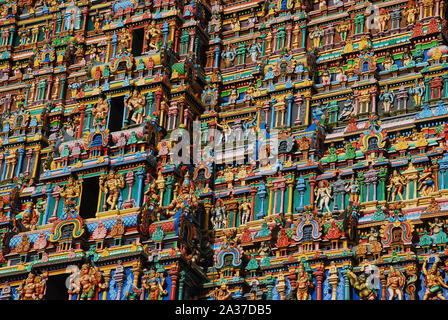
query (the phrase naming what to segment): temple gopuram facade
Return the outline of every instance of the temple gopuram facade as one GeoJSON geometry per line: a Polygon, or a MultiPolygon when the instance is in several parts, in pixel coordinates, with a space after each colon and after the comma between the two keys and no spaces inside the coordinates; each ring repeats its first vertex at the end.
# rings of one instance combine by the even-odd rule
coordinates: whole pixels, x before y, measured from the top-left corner
{"type": "Polygon", "coordinates": [[[435,300],[448,298],[448,83],[448,10],[446,0],[355,1],[351,0],[112,0],[0,0],[0,300],[435,300]]]}

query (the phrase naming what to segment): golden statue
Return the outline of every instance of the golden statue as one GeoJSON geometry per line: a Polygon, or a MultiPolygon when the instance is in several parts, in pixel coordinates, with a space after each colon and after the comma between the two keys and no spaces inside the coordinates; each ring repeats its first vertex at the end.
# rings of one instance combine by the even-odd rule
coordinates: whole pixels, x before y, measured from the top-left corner
{"type": "Polygon", "coordinates": [[[118,39],[118,41],[119,47],[121,51],[127,50],[130,51],[130,45],[132,38],[131,32],[126,28],[124,28],[118,39]]]}
{"type": "Polygon", "coordinates": [[[40,276],[36,275],[32,273],[29,273],[27,279],[17,289],[19,296],[19,300],[42,300],[45,293],[46,286],[47,274],[40,276]]]}
{"type": "Polygon", "coordinates": [[[130,95],[125,99],[124,103],[125,107],[129,110],[129,115],[132,112],[131,120],[135,122],[137,124],[141,124],[145,115],[145,104],[146,100],[144,95],[140,92],[137,91],[139,90],[134,90],[131,95],[130,95]]]}
{"type": "Polygon", "coordinates": [[[92,107],[91,112],[94,117],[94,124],[103,126],[106,125],[107,120],[109,111],[109,104],[107,100],[107,99],[100,97],[98,100],[96,107],[92,107]]]}
{"type": "Polygon", "coordinates": [[[215,289],[213,293],[215,300],[232,300],[232,295],[224,281],[222,281],[221,286],[216,288],[215,289]]]}
{"type": "Polygon", "coordinates": [[[406,17],[407,25],[411,25],[415,24],[416,18],[417,13],[418,15],[419,9],[412,3],[414,2],[409,2],[408,6],[407,7],[403,12],[403,16],[406,17]]]}
{"type": "Polygon", "coordinates": [[[96,289],[107,289],[107,283],[101,284],[102,275],[98,269],[88,264],[83,264],[80,271],[79,277],[76,279],[75,277],[70,280],[70,284],[72,285],[73,289],[69,289],[68,292],[70,294],[80,294],[79,299],[84,300],[91,300],[94,298],[96,289]]]}
{"type": "Polygon", "coordinates": [[[71,176],[70,176],[67,183],[59,193],[64,202],[64,204],[66,208],[68,207],[75,208],[77,204],[77,199],[80,197],[82,188],[82,180],[76,180],[71,176]]]}
{"type": "Polygon", "coordinates": [[[25,206],[25,208],[20,214],[16,216],[16,219],[21,218],[21,223],[28,231],[36,230],[36,227],[39,217],[40,216],[35,213],[35,206],[33,202],[27,202],[25,206]]]}
{"type": "Polygon", "coordinates": [[[397,170],[394,170],[393,174],[390,178],[390,182],[388,186],[387,185],[387,190],[390,194],[389,197],[389,201],[396,201],[397,195],[402,200],[404,200],[403,195],[404,186],[406,185],[406,180],[403,176],[399,175],[397,170]],[[393,192],[392,188],[394,188],[393,192]]]}
{"type": "Polygon", "coordinates": [[[301,262],[298,268],[297,279],[297,290],[296,294],[297,300],[308,300],[309,298],[309,288],[313,286],[313,282],[311,280],[311,275],[306,272],[302,262],[301,262]]]}
{"type": "Polygon", "coordinates": [[[160,300],[162,296],[166,295],[167,294],[167,290],[163,288],[165,281],[163,274],[161,274],[152,269],[149,274],[146,274],[142,279],[142,283],[143,287],[149,291],[148,300],[160,300]]]}
{"type": "Polygon", "coordinates": [[[107,203],[110,207],[109,210],[117,210],[117,205],[118,199],[120,195],[120,188],[123,189],[125,185],[124,177],[120,174],[111,169],[108,174],[106,180],[106,174],[101,174],[99,180],[100,190],[104,192],[105,197],[107,196],[105,203],[103,206],[103,210],[106,211],[107,209],[107,203]]]}
{"type": "Polygon", "coordinates": [[[425,133],[421,132],[418,132],[416,128],[414,128],[411,137],[412,141],[415,141],[415,147],[424,147],[428,145],[428,142],[425,136],[425,133]]]}
{"type": "Polygon", "coordinates": [[[404,275],[403,275],[401,271],[397,270],[392,266],[390,266],[390,271],[389,276],[388,276],[386,285],[388,289],[389,296],[389,300],[393,300],[396,296],[399,300],[403,300],[403,288],[405,284],[406,280],[404,275]]]}
{"type": "Polygon", "coordinates": [[[158,50],[158,47],[161,40],[161,37],[162,33],[160,29],[156,24],[156,20],[153,20],[150,25],[145,34],[145,41],[149,41],[148,45],[151,51],[152,50],[158,50]]]}
{"type": "Polygon", "coordinates": [[[437,297],[441,300],[447,300],[443,295],[442,287],[448,290],[448,285],[446,285],[443,279],[440,274],[440,271],[437,266],[438,262],[436,261],[428,271],[427,268],[428,257],[426,257],[422,267],[422,271],[425,276],[426,291],[423,300],[428,300],[431,298],[437,297]]]}

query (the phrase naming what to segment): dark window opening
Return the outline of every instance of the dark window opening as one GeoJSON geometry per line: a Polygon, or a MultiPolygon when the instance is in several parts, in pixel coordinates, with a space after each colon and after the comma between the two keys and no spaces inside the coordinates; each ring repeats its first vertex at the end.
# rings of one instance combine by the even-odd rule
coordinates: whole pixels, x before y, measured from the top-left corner
{"type": "Polygon", "coordinates": [[[108,129],[109,127],[110,132],[114,132],[122,130],[124,111],[124,96],[119,96],[121,97],[115,97],[111,99],[110,107],[109,122],[108,129]]]}
{"type": "Polygon", "coordinates": [[[135,56],[140,56],[142,52],[143,46],[144,33],[144,29],[142,28],[138,28],[140,29],[134,29],[132,32],[132,50],[131,52],[135,58],[135,56]]]}
{"type": "Polygon", "coordinates": [[[311,225],[307,225],[303,227],[303,241],[313,241],[313,235],[312,237],[313,227],[311,225]]]}
{"type": "Polygon", "coordinates": [[[80,216],[84,219],[95,218],[97,209],[98,201],[98,196],[100,191],[99,186],[99,177],[92,177],[90,178],[85,178],[83,182],[83,190],[81,199],[80,212],[80,216]]]}
{"type": "Polygon", "coordinates": [[[62,275],[49,276],[48,280],[47,281],[47,287],[46,289],[45,300],[68,300],[68,292],[66,286],[66,280],[68,276],[67,274],[60,274],[62,275]]]}

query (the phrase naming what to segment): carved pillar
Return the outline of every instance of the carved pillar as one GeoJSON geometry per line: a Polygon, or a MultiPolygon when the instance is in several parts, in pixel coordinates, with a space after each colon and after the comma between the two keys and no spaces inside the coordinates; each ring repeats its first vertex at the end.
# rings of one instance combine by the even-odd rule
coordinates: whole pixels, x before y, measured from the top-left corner
{"type": "Polygon", "coordinates": [[[318,266],[320,267],[317,267],[315,272],[314,273],[317,282],[316,291],[316,299],[318,300],[322,300],[322,285],[323,277],[325,273],[325,268],[324,270],[323,266],[318,266]]]}

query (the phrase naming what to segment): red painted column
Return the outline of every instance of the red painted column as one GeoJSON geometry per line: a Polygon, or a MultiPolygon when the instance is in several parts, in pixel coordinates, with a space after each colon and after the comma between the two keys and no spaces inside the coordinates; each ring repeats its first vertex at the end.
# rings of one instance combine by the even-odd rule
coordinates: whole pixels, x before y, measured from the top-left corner
{"type": "Polygon", "coordinates": [[[322,284],[324,272],[324,268],[322,267],[318,267],[314,273],[315,276],[317,281],[316,294],[316,299],[318,300],[322,300],[322,284]]]}
{"type": "Polygon", "coordinates": [[[170,300],[176,300],[177,282],[177,281],[179,277],[178,269],[176,268],[170,270],[171,281],[172,281],[171,285],[171,289],[170,300]]]}

